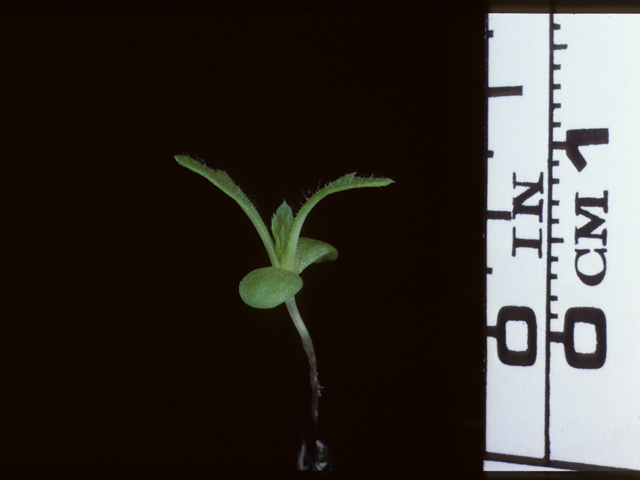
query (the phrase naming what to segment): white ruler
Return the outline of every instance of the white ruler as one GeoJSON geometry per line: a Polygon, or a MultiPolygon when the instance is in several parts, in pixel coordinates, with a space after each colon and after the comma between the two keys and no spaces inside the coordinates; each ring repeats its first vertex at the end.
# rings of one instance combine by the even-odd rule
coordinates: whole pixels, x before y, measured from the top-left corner
{"type": "Polygon", "coordinates": [[[486,403],[485,470],[640,470],[640,15],[578,14],[488,14],[486,30],[486,358],[486,403]]]}

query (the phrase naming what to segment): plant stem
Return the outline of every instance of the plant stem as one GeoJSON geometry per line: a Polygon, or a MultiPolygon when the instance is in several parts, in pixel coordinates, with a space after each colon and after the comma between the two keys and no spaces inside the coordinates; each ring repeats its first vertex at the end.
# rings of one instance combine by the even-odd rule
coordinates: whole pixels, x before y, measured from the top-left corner
{"type": "Polygon", "coordinates": [[[285,301],[285,303],[293,322],[301,337],[304,349],[307,355],[310,366],[310,381],[312,393],[311,400],[311,414],[314,428],[317,427],[318,419],[318,399],[321,395],[321,391],[324,387],[319,384],[318,378],[317,365],[313,344],[305,325],[300,315],[295,300],[294,296],[285,301]]]}

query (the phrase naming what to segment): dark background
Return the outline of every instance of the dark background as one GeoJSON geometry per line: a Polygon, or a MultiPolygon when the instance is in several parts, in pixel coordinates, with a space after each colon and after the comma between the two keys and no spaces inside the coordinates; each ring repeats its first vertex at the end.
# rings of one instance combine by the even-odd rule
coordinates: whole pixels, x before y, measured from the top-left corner
{"type": "Polygon", "coordinates": [[[4,289],[0,469],[294,469],[303,415],[308,415],[308,365],[299,337],[283,305],[271,310],[251,309],[238,296],[238,282],[250,271],[270,264],[255,228],[236,203],[203,178],[178,165],[172,156],[185,152],[227,172],[255,202],[266,224],[284,198],[297,210],[305,192],[350,172],[391,177],[396,183],[381,189],[359,189],[328,196],[310,213],[301,234],[333,244],[340,253],[338,261],[310,266],[302,275],[305,285],[295,298],[315,344],[323,393],[320,403],[320,437],[328,443],[336,470],[480,470],[483,450],[482,223],[483,185],[483,15],[466,13],[415,13],[16,14],[0,16],[4,128],[4,289]]]}

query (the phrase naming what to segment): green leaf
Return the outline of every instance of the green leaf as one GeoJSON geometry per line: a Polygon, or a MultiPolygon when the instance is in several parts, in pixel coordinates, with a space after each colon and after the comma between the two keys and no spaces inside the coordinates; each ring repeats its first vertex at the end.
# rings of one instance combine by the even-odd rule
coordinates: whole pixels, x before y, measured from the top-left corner
{"type": "Polygon", "coordinates": [[[290,206],[284,201],[273,216],[271,224],[272,233],[275,240],[276,252],[277,259],[281,263],[284,256],[293,222],[293,214],[290,206]]]}
{"type": "Polygon", "coordinates": [[[324,242],[317,240],[304,237],[300,237],[297,245],[294,271],[298,274],[302,272],[306,267],[312,263],[318,263],[335,260],[338,256],[337,250],[332,246],[324,242]]]}
{"type": "Polygon", "coordinates": [[[246,304],[254,308],[267,309],[280,305],[293,296],[302,288],[303,284],[302,278],[292,271],[277,267],[265,267],[254,270],[245,276],[241,281],[239,287],[239,292],[242,299],[246,304]]]}
{"type": "Polygon", "coordinates": [[[277,259],[273,241],[270,236],[266,226],[255,207],[236,183],[231,178],[227,173],[221,170],[215,170],[205,166],[198,161],[190,157],[182,155],[178,155],[174,157],[179,164],[201,175],[206,178],[228,195],[236,201],[249,217],[254,226],[257,230],[264,244],[272,264],[279,267],[279,263],[277,259]]]}
{"type": "Polygon", "coordinates": [[[355,172],[343,176],[336,180],[327,184],[308,199],[299,211],[292,226],[290,237],[285,256],[282,264],[284,268],[294,269],[298,240],[302,226],[310,210],[323,198],[332,193],[355,188],[374,187],[383,187],[395,182],[389,178],[361,177],[356,177],[355,172]]]}

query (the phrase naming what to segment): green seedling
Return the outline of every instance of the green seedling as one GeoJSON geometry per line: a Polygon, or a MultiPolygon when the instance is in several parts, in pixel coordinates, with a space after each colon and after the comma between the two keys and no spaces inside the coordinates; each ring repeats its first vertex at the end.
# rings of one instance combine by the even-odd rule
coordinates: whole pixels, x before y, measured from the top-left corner
{"type": "MultiPolygon", "coordinates": [[[[203,176],[236,201],[249,217],[258,232],[267,251],[271,265],[253,270],[242,279],[239,286],[240,297],[249,306],[260,309],[269,309],[284,303],[300,336],[310,365],[311,401],[311,413],[314,431],[318,423],[318,401],[323,387],[319,384],[316,359],[312,342],[295,302],[295,296],[304,285],[300,274],[309,264],[335,260],[339,254],[334,247],[324,242],[300,236],[302,226],[311,209],[323,198],[332,193],[357,188],[386,186],[394,182],[389,178],[358,177],[353,173],[345,175],[321,188],[307,200],[294,217],[291,207],[284,201],[272,217],[271,226],[272,238],[255,206],[226,172],[209,168],[193,158],[183,155],[178,155],[174,158],[183,166],[203,176]]],[[[297,468],[303,469],[301,457],[304,456],[305,445],[304,440],[297,468]]],[[[318,451],[325,450],[323,442],[317,441],[318,451]]]]}

